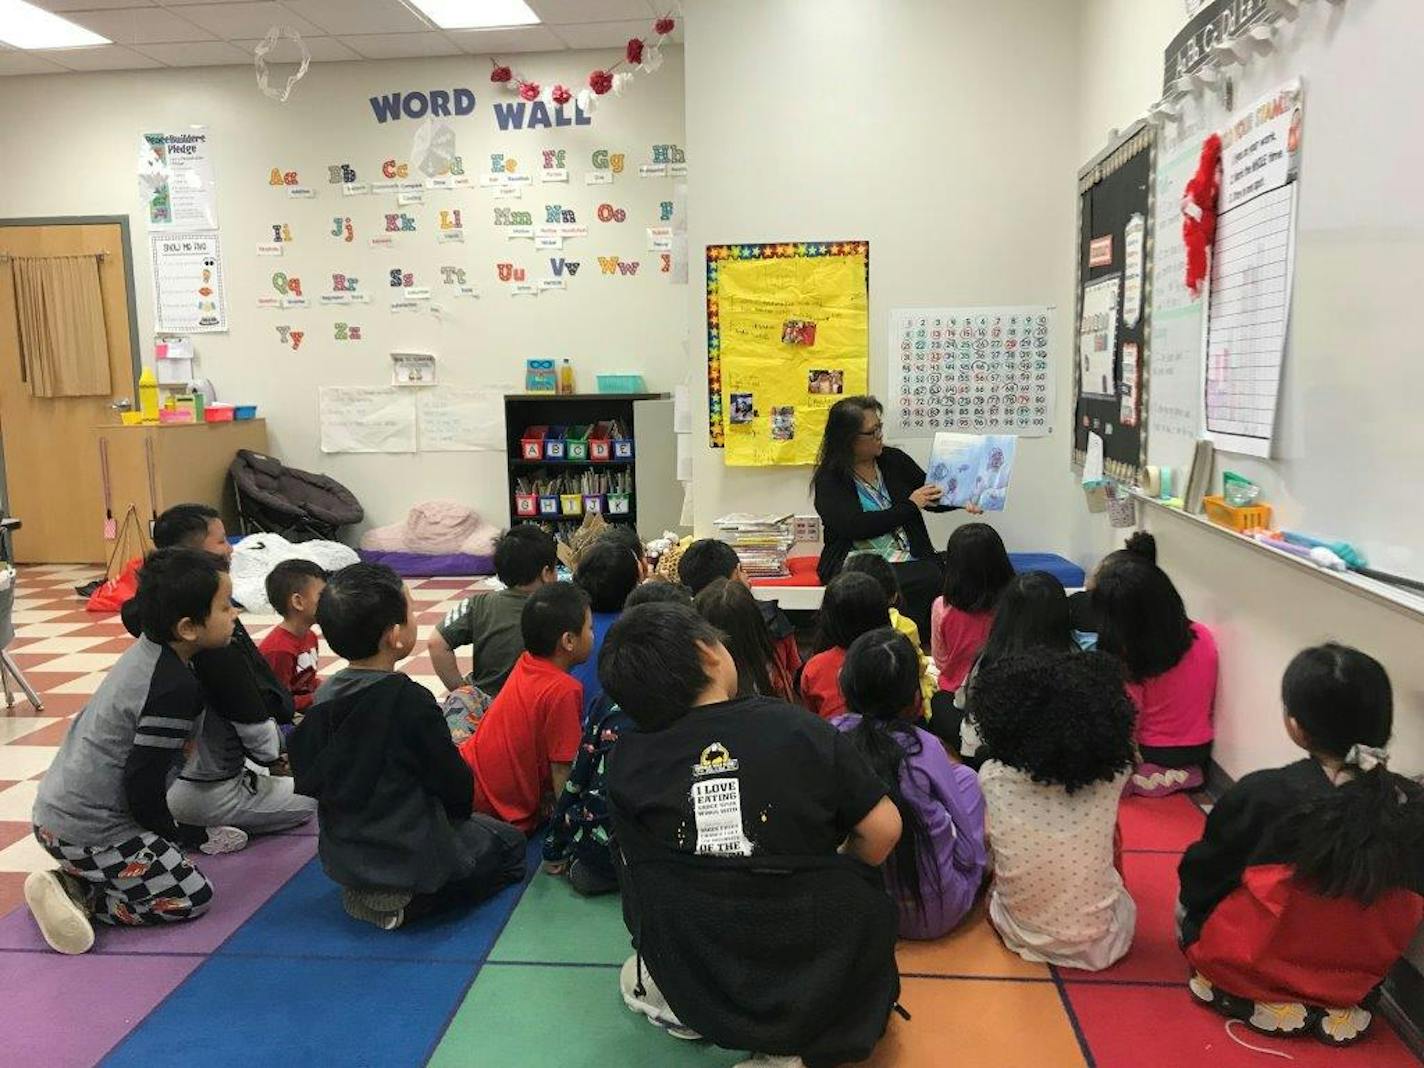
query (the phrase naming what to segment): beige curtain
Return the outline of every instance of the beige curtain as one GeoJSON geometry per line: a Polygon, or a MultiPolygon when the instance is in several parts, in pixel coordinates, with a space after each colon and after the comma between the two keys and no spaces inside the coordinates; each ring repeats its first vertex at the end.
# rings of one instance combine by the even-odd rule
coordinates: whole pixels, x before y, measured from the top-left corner
{"type": "Polygon", "coordinates": [[[97,258],[96,254],[37,258],[13,257],[11,263],[19,325],[22,373],[33,397],[108,396],[112,391],[107,336],[97,258]]]}

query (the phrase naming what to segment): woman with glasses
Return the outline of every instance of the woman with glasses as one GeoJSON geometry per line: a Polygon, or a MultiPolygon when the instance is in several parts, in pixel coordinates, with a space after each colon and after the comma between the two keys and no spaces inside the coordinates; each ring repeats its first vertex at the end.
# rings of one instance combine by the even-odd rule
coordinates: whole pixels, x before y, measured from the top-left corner
{"type": "Polygon", "coordinates": [[[943,586],[943,565],[928,536],[921,511],[952,511],[938,503],[942,490],[927,483],[925,471],[901,449],[883,445],[882,404],[872,396],[846,396],[831,407],[812,480],[815,507],[824,525],[824,546],[817,570],[823,584],[839,573],[848,554],[855,552],[874,552],[891,564],[899,585],[906,615],[916,623],[921,636],[929,634],[931,605],[943,586]]]}

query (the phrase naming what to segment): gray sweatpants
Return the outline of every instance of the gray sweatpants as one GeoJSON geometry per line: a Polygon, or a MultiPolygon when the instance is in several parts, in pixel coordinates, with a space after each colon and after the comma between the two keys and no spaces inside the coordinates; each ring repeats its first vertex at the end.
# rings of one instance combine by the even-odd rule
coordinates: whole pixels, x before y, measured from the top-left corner
{"type": "Polygon", "coordinates": [[[289,829],[305,822],[315,814],[317,806],[315,799],[294,794],[293,779],[289,777],[260,775],[246,769],[236,777],[216,782],[195,782],[179,778],[168,788],[167,799],[171,813],[178,822],[200,826],[235,826],[251,834],[273,833],[289,829]]]}

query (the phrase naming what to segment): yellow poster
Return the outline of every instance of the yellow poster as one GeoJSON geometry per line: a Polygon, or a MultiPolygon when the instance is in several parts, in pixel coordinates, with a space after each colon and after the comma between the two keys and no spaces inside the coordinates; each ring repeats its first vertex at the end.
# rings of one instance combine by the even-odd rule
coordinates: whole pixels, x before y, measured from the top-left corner
{"type": "Polygon", "coordinates": [[[708,246],[707,255],[707,301],[709,381],[709,434],[712,446],[726,448],[726,464],[733,466],[813,464],[825,427],[827,409],[843,396],[866,393],[868,381],[868,242],[830,242],[708,246]]]}

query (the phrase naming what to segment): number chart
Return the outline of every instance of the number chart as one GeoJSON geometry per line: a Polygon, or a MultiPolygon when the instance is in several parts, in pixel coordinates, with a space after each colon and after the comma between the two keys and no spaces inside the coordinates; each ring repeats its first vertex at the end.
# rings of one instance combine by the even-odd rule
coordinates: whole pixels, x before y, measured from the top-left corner
{"type": "Polygon", "coordinates": [[[981,434],[1046,435],[1052,432],[1054,404],[1054,309],[1050,306],[893,309],[890,314],[890,395],[887,416],[893,430],[903,437],[927,437],[939,430],[961,430],[981,434]]]}

